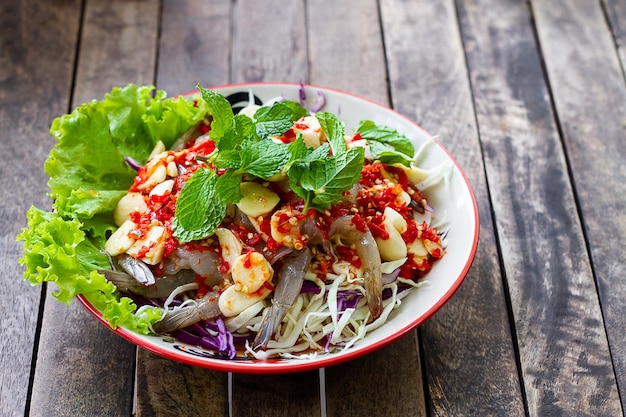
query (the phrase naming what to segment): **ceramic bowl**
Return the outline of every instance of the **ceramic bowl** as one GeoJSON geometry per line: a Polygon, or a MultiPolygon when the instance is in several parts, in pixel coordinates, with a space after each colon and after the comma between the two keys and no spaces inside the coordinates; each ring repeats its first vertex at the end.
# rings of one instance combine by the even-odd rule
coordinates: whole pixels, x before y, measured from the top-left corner
{"type": "MultiPolygon", "coordinates": [[[[447,179],[438,186],[428,190],[429,203],[436,211],[438,218],[443,217],[447,226],[447,254],[438,261],[426,276],[427,284],[411,291],[402,301],[401,306],[392,313],[385,324],[369,333],[352,347],[339,353],[320,353],[316,357],[307,359],[245,360],[238,359],[230,360],[221,358],[212,351],[190,345],[162,336],[145,336],[120,327],[113,330],[120,336],[140,347],[173,360],[192,365],[222,371],[248,373],[278,373],[310,370],[334,365],[351,360],[386,346],[420,326],[449,300],[462,283],[472,263],[478,243],[479,219],[475,198],[467,178],[449,152],[427,132],[409,119],[386,107],[356,95],[321,87],[279,83],[252,83],[211,88],[227,97],[235,110],[247,105],[252,93],[257,104],[279,99],[299,100],[302,87],[306,95],[305,107],[310,109],[319,104],[315,101],[322,95],[325,100],[323,110],[336,114],[345,123],[347,132],[354,130],[360,121],[366,119],[394,128],[414,141],[417,149],[421,149],[420,168],[430,169],[446,162],[451,168],[447,179]]],[[[78,298],[91,314],[108,326],[99,312],[83,298],[78,298]]]]}

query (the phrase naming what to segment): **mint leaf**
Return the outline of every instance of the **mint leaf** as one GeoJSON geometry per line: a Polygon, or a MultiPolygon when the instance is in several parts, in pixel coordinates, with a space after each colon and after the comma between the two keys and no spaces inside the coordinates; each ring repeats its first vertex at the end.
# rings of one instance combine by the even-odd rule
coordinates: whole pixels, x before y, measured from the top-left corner
{"type": "Polygon", "coordinates": [[[257,135],[255,123],[252,119],[242,114],[234,116],[234,129],[233,133],[238,139],[238,143],[240,143],[243,137],[247,140],[253,140],[257,141],[260,140],[259,136],[257,135]]]}
{"type": "Polygon", "coordinates": [[[297,121],[299,119],[308,115],[309,114],[308,110],[303,107],[300,103],[294,101],[286,100],[280,103],[288,107],[292,110],[293,114],[293,122],[297,121]]]}
{"type": "Polygon", "coordinates": [[[196,87],[200,90],[202,99],[207,103],[209,113],[214,117],[211,126],[210,137],[216,144],[218,147],[220,140],[231,127],[234,116],[231,106],[224,96],[216,92],[203,88],[199,83],[196,87]]]}
{"type": "Polygon", "coordinates": [[[219,148],[211,157],[210,160],[214,165],[220,168],[231,169],[238,169],[242,167],[242,149],[246,143],[257,142],[260,140],[256,134],[253,121],[248,117],[244,115],[238,115],[233,118],[233,124],[231,128],[227,130],[220,141],[219,148]]]}
{"type": "Polygon", "coordinates": [[[315,116],[319,122],[323,131],[331,145],[334,156],[340,154],[346,151],[347,149],[344,136],[345,132],[344,124],[339,119],[336,115],[328,112],[318,112],[315,116]]]}
{"type": "Polygon", "coordinates": [[[269,139],[265,139],[258,142],[244,142],[242,145],[242,165],[239,171],[256,176],[260,178],[266,179],[281,171],[290,159],[289,146],[277,143],[269,139]]]}
{"type": "Polygon", "coordinates": [[[314,161],[318,159],[324,159],[328,157],[329,155],[330,149],[330,145],[326,142],[308,154],[303,160],[304,163],[308,163],[312,161],[314,161]]]}
{"type": "Polygon", "coordinates": [[[371,120],[360,121],[357,131],[363,139],[366,139],[369,143],[371,152],[376,156],[381,158],[381,162],[386,163],[395,163],[387,161],[394,160],[409,165],[413,158],[415,151],[413,143],[405,136],[400,133],[396,130],[386,126],[377,125],[371,120]]]}
{"type": "Polygon", "coordinates": [[[239,169],[242,167],[241,154],[241,149],[230,149],[228,150],[220,151],[212,155],[210,159],[211,163],[220,168],[227,169],[239,169]]]}
{"type": "Polygon", "coordinates": [[[226,213],[226,203],[221,199],[217,189],[218,175],[210,169],[200,169],[192,174],[178,196],[173,224],[173,234],[180,242],[187,242],[204,238],[212,234],[222,221],[226,213]]]}
{"type": "Polygon", "coordinates": [[[409,166],[413,160],[412,156],[410,157],[402,153],[395,150],[391,147],[376,141],[369,141],[369,147],[370,151],[381,163],[388,164],[394,164],[399,163],[404,165],[409,166]]]}
{"type": "Polygon", "coordinates": [[[218,177],[215,186],[216,193],[223,202],[234,204],[238,202],[241,198],[240,186],[242,182],[242,174],[241,174],[228,170],[222,175],[218,177]]]}
{"type": "Polygon", "coordinates": [[[308,147],[301,136],[298,136],[297,139],[288,145],[288,149],[290,154],[290,159],[287,163],[288,166],[290,166],[294,163],[299,163],[312,153],[312,148],[308,147]]]}
{"type": "Polygon", "coordinates": [[[254,116],[257,135],[261,138],[267,138],[271,136],[280,136],[290,129],[296,119],[297,120],[293,109],[284,103],[278,102],[269,107],[265,106],[258,109],[254,116]]]}
{"type": "Polygon", "coordinates": [[[293,191],[305,201],[305,209],[313,208],[319,211],[327,209],[333,204],[341,200],[343,196],[343,192],[349,189],[360,179],[364,156],[363,148],[357,147],[340,154],[321,159],[316,159],[307,164],[295,164],[289,169],[288,174],[293,191]]]}

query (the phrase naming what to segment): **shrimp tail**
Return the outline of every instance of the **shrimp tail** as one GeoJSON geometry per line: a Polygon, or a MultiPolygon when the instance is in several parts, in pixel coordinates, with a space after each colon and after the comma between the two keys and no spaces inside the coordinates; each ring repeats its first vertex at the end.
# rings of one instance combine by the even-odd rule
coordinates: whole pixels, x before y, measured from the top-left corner
{"type": "Polygon", "coordinates": [[[369,229],[362,231],[357,230],[352,220],[353,216],[343,216],[334,221],[329,232],[330,237],[337,233],[351,244],[355,245],[357,253],[363,264],[364,278],[364,285],[368,307],[370,314],[370,322],[374,321],[381,315],[383,310],[382,291],[382,282],[381,259],[375,239],[369,229]]]}
{"type": "Polygon", "coordinates": [[[128,255],[125,254],[118,257],[118,262],[121,267],[125,271],[134,278],[140,283],[146,286],[154,285],[155,279],[154,275],[148,266],[148,265],[143,262],[128,255]]]}
{"type": "Polygon", "coordinates": [[[195,273],[191,270],[182,270],[174,274],[168,275],[164,275],[156,280],[155,284],[148,286],[141,283],[126,272],[106,270],[98,270],[106,279],[114,284],[121,293],[140,295],[147,298],[161,298],[169,296],[172,291],[178,287],[195,281],[195,273]]]}
{"type": "Polygon", "coordinates": [[[269,341],[275,333],[290,307],[292,306],[301,290],[304,280],[305,275],[313,256],[309,248],[306,247],[300,251],[295,251],[285,258],[278,272],[278,284],[277,284],[272,305],[262,319],[261,325],[253,343],[253,349],[258,350],[266,347],[269,341]]]}
{"type": "Polygon", "coordinates": [[[118,290],[124,293],[141,294],[146,287],[126,272],[105,270],[97,270],[97,272],[105,276],[106,279],[114,284],[118,290]]]}
{"type": "Polygon", "coordinates": [[[287,312],[289,306],[287,306],[276,304],[272,304],[263,317],[260,328],[255,338],[252,349],[257,350],[266,348],[269,341],[275,333],[287,312]]]}
{"type": "Polygon", "coordinates": [[[193,304],[178,308],[171,311],[167,311],[163,318],[158,322],[153,325],[153,330],[158,333],[169,333],[175,330],[187,327],[200,321],[209,319],[218,316],[220,311],[218,304],[219,293],[215,291],[211,291],[193,304]]]}

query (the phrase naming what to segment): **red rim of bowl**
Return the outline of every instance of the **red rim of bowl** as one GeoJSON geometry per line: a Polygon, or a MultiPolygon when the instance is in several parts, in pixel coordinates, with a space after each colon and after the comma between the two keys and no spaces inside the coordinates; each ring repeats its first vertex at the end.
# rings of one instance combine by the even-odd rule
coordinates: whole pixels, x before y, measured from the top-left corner
{"type": "MultiPolygon", "coordinates": [[[[459,288],[469,271],[474,260],[478,244],[480,227],[478,209],[474,192],[468,179],[458,163],[443,145],[438,142],[433,136],[415,122],[392,109],[369,99],[350,93],[335,89],[310,85],[281,82],[261,82],[257,83],[239,83],[210,87],[211,90],[222,90],[232,88],[245,88],[283,86],[291,88],[311,88],[351,97],[363,101],[387,111],[391,110],[396,115],[420,130],[433,140],[449,158],[460,173],[470,195],[474,214],[474,224],[473,239],[470,252],[462,271],[444,295],[429,309],[410,323],[391,335],[361,347],[357,345],[344,353],[338,354],[321,354],[313,360],[296,360],[290,361],[280,360],[238,360],[216,359],[189,355],[185,353],[163,348],[157,345],[147,343],[143,336],[121,327],[113,329],[98,310],[81,295],[77,295],[78,300],[87,310],[91,314],[107,327],[126,340],[146,350],[172,360],[194,366],[227,372],[259,374],[297,372],[312,370],[335,365],[355,359],[375,351],[399,339],[421,325],[443,306],[459,288]]],[[[193,91],[180,95],[185,96],[194,95],[198,91],[193,91]]]]}

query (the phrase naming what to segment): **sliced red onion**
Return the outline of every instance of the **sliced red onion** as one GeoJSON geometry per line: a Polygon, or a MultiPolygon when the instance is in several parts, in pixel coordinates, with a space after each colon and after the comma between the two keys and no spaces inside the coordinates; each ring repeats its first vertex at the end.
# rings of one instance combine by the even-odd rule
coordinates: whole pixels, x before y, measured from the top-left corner
{"type": "Polygon", "coordinates": [[[400,268],[396,268],[393,272],[389,273],[383,273],[382,276],[382,281],[383,285],[386,285],[391,283],[395,281],[399,275],[400,273],[400,268]]]}
{"type": "Polygon", "coordinates": [[[300,105],[304,107],[306,99],[306,94],[304,85],[302,81],[300,82],[299,95],[299,99],[300,105]]]}
{"type": "Polygon", "coordinates": [[[315,99],[314,104],[311,110],[312,113],[315,113],[319,111],[324,107],[326,103],[326,99],[325,96],[321,90],[317,90],[317,95],[315,99]]]}
{"type": "Polygon", "coordinates": [[[125,162],[133,169],[136,171],[138,171],[141,167],[142,165],[137,161],[131,157],[129,156],[125,156],[127,157],[124,157],[125,162]]]}
{"type": "Polygon", "coordinates": [[[319,294],[321,290],[319,286],[317,286],[314,282],[307,280],[305,280],[303,284],[301,289],[301,293],[304,293],[319,294]]]}
{"type": "Polygon", "coordinates": [[[327,336],[327,340],[325,345],[324,347],[324,351],[325,353],[329,353],[330,352],[330,348],[332,337],[334,332],[332,330],[327,336]]]}

